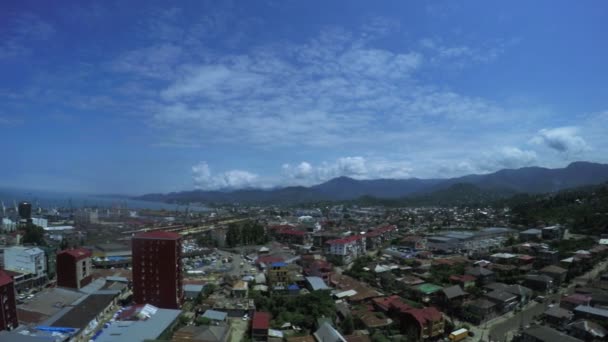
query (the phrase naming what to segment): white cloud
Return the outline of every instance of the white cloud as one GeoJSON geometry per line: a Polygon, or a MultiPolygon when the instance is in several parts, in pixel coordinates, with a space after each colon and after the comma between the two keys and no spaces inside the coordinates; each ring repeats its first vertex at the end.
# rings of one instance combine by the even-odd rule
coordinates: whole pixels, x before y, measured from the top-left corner
{"type": "Polygon", "coordinates": [[[532,140],[533,143],[546,145],[548,147],[561,153],[576,154],[589,150],[589,147],[587,143],[578,133],[579,129],[573,126],[567,126],[565,127],[561,127],[550,129],[541,129],[538,133],[532,140]]]}
{"type": "Polygon", "coordinates": [[[514,147],[505,147],[489,153],[486,153],[483,158],[476,163],[479,170],[487,172],[488,171],[494,171],[505,168],[512,169],[534,165],[538,160],[536,152],[531,150],[524,150],[514,147]]]}
{"type": "Polygon", "coordinates": [[[322,162],[316,166],[307,162],[303,162],[295,166],[285,163],[282,167],[283,175],[287,178],[282,181],[286,184],[309,185],[320,183],[337,177],[344,176],[359,179],[398,178],[410,178],[412,169],[407,162],[381,159],[370,159],[360,156],[348,156],[346,157],[341,157],[332,162],[322,162]]]}
{"type": "Polygon", "coordinates": [[[201,162],[192,167],[193,180],[196,188],[206,190],[237,189],[258,186],[259,177],[255,174],[247,171],[239,170],[232,170],[220,173],[216,175],[212,174],[208,165],[206,162],[201,162]]]}

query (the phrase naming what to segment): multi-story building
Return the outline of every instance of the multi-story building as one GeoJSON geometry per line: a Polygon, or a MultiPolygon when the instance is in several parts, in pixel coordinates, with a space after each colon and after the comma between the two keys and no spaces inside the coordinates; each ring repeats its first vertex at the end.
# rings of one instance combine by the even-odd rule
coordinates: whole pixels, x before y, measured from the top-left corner
{"type": "Polygon", "coordinates": [[[340,260],[344,263],[349,263],[358,257],[364,255],[366,252],[366,237],[363,235],[353,235],[344,238],[331,240],[326,242],[325,247],[325,253],[330,256],[334,257],[340,260]]]}
{"type": "Polygon", "coordinates": [[[406,310],[401,312],[399,317],[401,330],[404,332],[414,333],[418,340],[427,340],[436,338],[444,334],[445,321],[441,312],[434,307],[424,307],[426,308],[419,309],[415,308],[406,310]]]}
{"type": "Polygon", "coordinates": [[[57,286],[78,289],[89,284],[92,280],[92,266],[91,251],[83,248],[77,249],[65,250],[58,253],[56,258],[57,278],[57,286]]]}
{"type": "Polygon", "coordinates": [[[273,262],[268,270],[268,282],[275,288],[278,286],[286,286],[289,282],[289,273],[287,265],[285,262],[273,262]]]}
{"type": "Polygon", "coordinates": [[[389,241],[394,237],[397,232],[397,226],[393,225],[388,225],[386,226],[379,227],[367,233],[366,234],[366,249],[373,249],[380,247],[389,241]]]}
{"type": "Polygon", "coordinates": [[[0,269],[0,330],[11,330],[17,327],[19,324],[17,316],[17,311],[15,295],[15,289],[13,281],[9,275],[0,269]]]}
{"type": "Polygon", "coordinates": [[[97,210],[80,210],[82,211],[77,211],[74,215],[74,220],[75,224],[95,224],[99,222],[99,214],[97,210]]]}
{"type": "Polygon", "coordinates": [[[182,244],[180,235],[176,233],[160,231],[144,233],[134,236],[132,242],[133,296],[136,304],[150,304],[162,308],[172,309],[179,308],[183,300],[182,269],[181,260],[182,244]]]}
{"type": "Polygon", "coordinates": [[[44,218],[33,217],[32,219],[32,223],[37,226],[44,228],[47,228],[48,226],[48,220],[44,218]]]}
{"type": "Polygon", "coordinates": [[[3,231],[11,232],[17,229],[17,223],[8,218],[2,218],[1,223],[1,227],[3,231]]]}
{"type": "Polygon", "coordinates": [[[44,284],[47,279],[47,265],[45,252],[41,249],[37,247],[32,247],[14,246],[4,250],[4,268],[7,270],[19,273],[20,275],[13,277],[15,283],[15,287],[19,288],[27,285],[38,286],[44,284]]]}

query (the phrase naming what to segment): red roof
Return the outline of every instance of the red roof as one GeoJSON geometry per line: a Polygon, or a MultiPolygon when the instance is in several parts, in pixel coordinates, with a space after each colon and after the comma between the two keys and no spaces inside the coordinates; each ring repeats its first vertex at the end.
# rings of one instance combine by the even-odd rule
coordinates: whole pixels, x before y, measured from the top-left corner
{"type": "Polygon", "coordinates": [[[420,309],[411,309],[406,311],[407,314],[409,314],[415,318],[421,326],[426,326],[427,322],[431,322],[440,321],[443,316],[441,312],[434,307],[427,307],[420,309]]]}
{"type": "Polygon", "coordinates": [[[257,258],[256,263],[259,264],[263,263],[266,264],[270,264],[276,262],[282,262],[285,260],[281,258],[273,256],[262,256],[257,258]]]}
{"type": "Polygon", "coordinates": [[[372,299],[374,303],[385,311],[389,311],[390,308],[395,308],[401,311],[405,311],[413,308],[412,307],[403,302],[401,298],[397,295],[393,295],[389,297],[376,298],[372,299]]]}
{"type": "Polygon", "coordinates": [[[152,239],[176,240],[181,239],[181,235],[177,233],[172,232],[160,231],[155,231],[151,232],[147,232],[141,233],[136,235],[135,238],[152,239]]]}
{"type": "Polygon", "coordinates": [[[383,234],[388,232],[396,230],[398,228],[394,225],[387,225],[389,226],[385,226],[377,228],[372,231],[367,233],[366,236],[373,237],[375,237],[383,234]]]}
{"type": "Polygon", "coordinates": [[[286,224],[282,225],[274,225],[269,227],[270,230],[276,230],[291,229],[295,228],[295,226],[286,224]]]}
{"type": "Polygon", "coordinates": [[[264,330],[269,329],[270,323],[270,313],[266,312],[254,312],[252,322],[252,329],[257,330],[264,330]]]}
{"type": "Polygon", "coordinates": [[[450,280],[458,282],[466,282],[475,281],[476,279],[476,277],[472,275],[453,275],[449,277],[450,280]]]}
{"type": "Polygon", "coordinates": [[[304,236],[305,234],[305,232],[292,229],[283,229],[279,231],[278,230],[278,234],[292,235],[299,236],[304,236]]]}
{"type": "Polygon", "coordinates": [[[363,239],[365,237],[362,235],[353,235],[340,239],[336,239],[327,241],[326,244],[344,244],[352,242],[363,239]]]}
{"type": "Polygon", "coordinates": [[[60,251],[58,254],[68,254],[72,256],[78,260],[84,259],[92,256],[92,252],[90,250],[83,248],[80,248],[76,249],[72,249],[60,251]]]}
{"type": "Polygon", "coordinates": [[[13,281],[10,275],[3,270],[0,270],[0,286],[3,286],[12,283],[13,281]]]}

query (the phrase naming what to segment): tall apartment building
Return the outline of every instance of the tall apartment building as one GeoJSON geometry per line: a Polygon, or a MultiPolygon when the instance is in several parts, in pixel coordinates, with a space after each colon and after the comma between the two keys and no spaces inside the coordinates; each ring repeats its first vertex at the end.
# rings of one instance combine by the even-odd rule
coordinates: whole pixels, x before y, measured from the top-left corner
{"type": "Polygon", "coordinates": [[[15,295],[15,289],[13,281],[9,275],[1,270],[0,271],[0,330],[11,330],[17,327],[19,324],[17,316],[17,311],[15,295]]]}
{"type": "Polygon", "coordinates": [[[179,308],[183,300],[181,253],[182,251],[181,236],[177,233],[158,231],[139,234],[132,238],[132,255],[133,289],[134,301],[138,304],[151,304],[160,308],[171,309],[179,308]]]}
{"type": "Polygon", "coordinates": [[[78,289],[89,284],[92,280],[92,255],[91,251],[84,248],[65,250],[58,253],[56,258],[57,286],[78,289]]]}

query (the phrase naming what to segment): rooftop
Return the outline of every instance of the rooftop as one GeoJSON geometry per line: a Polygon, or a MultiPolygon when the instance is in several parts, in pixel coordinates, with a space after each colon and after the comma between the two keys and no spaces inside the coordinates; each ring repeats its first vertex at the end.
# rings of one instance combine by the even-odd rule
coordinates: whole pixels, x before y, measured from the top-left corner
{"type": "Polygon", "coordinates": [[[138,234],[133,238],[136,239],[154,239],[173,240],[177,240],[181,239],[181,235],[177,233],[172,232],[160,231],[154,231],[152,232],[146,232],[138,234]]]}
{"type": "Polygon", "coordinates": [[[151,340],[157,339],[177,318],[181,314],[181,310],[163,309],[157,309],[154,313],[150,315],[148,319],[140,321],[116,321],[111,323],[107,328],[103,329],[101,334],[97,337],[96,342],[138,341],[151,340]]]}
{"type": "Polygon", "coordinates": [[[570,336],[566,334],[545,326],[535,326],[524,330],[522,334],[527,335],[534,337],[537,341],[550,342],[560,341],[561,342],[583,342],[576,338],[570,336]]]}
{"type": "Polygon", "coordinates": [[[255,311],[253,315],[252,324],[252,329],[259,330],[265,330],[269,328],[270,324],[270,313],[266,312],[259,312],[255,311]]]}
{"type": "Polygon", "coordinates": [[[83,248],[79,248],[77,249],[72,249],[64,250],[58,253],[58,255],[65,254],[67,254],[73,257],[77,260],[79,260],[93,256],[90,250],[83,248]]]}

